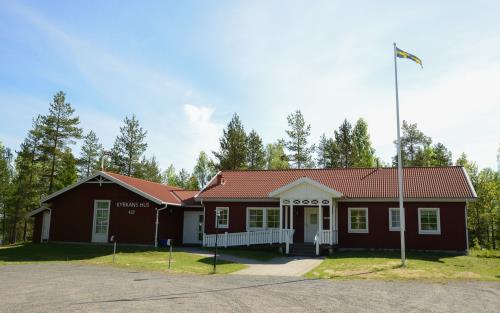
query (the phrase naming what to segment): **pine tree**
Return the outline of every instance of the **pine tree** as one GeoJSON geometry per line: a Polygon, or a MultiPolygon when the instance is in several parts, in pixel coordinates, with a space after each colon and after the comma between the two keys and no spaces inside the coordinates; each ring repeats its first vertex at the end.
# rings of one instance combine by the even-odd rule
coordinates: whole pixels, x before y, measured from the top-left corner
{"type": "Polygon", "coordinates": [[[76,182],[78,177],[77,172],[77,161],[69,148],[66,148],[62,154],[59,162],[57,166],[57,172],[58,174],[54,183],[55,189],[58,190],[63,188],[76,182]]]}
{"type": "Polygon", "coordinates": [[[74,111],[70,103],[66,102],[65,93],[61,91],[54,96],[53,101],[50,105],[49,110],[49,114],[41,117],[41,128],[44,142],[43,147],[45,157],[49,163],[47,176],[49,181],[48,192],[50,195],[54,190],[54,184],[58,173],[56,172],[57,164],[61,157],[65,148],[70,144],[74,144],[76,139],[81,138],[82,129],[78,127],[79,123],[79,118],[74,116],[74,111]]]}
{"type": "Polygon", "coordinates": [[[431,166],[448,166],[452,164],[452,156],[451,151],[450,151],[441,143],[436,143],[432,148],[433,152],[433,156],[431,160],[431,166]]]}
{"type": "MultiPolygon", "coordinates": [[[[432,142],[431,138],[427,136],[417,128],[417,124],[410,124],[403,120],[401,142],[401,146],[402,160],[403,166],[423,166],[425,162],[426,158],[425,154],[429,155],[431,151],[423,151],[430,146],[432,142]]],[[[393,159],[393,164],[397,166],[397,155],[393,159]]]]}
{"type": "Polygon", "coordinates": [[[136,172],[135,177],[144,179],[155,182],[161,183],[162,181],[162,174],[158,161],[157,161],[155,156],[154,156],[150,159],[145,158],[147,157],[143,157],[141,160],[141,164],[138,171],[136,172]]]}
{"type": "Polygon", "coordinates": [[[262,140],[255,130],[252,130],[249,134],[247,140],[247,167],[250,169],[264,169],[266,165],[266,156],[263,145],[262,140]]]}
{"type": "Polygon", "coordinates": [[[243,126],[237,114],[234,114],[231,121],[223,131],[223,136],[219,139],[220,145],[219,152],[212,152],[218,161],[218,166],[220,170],[230,170],[243,169],[246,167],[247,145],[247,137],[243,126]]]}
{"type": "Polygon", "coordinates": [[[352,131],[352,166],[357,167],[374,167],[376,164],[375,150],[372,146],[370,138],[368,131],[368,126],[366,122],[360,117],[356,123],[352,131]]]}
{"type": "Polygon", "coordinates": [[[140,172],[141,158],[147,147],[147,143],[144,141],[147,133],[139,124],[139,122],[133,114],[130,120],[127,116],[124,120],[124,125],[120,129],[120,134],[116,139],[112,151],[112,166],[115,171],[128,176],[133,176],[138,172],[140,172]]]}
{"type": "Polygon", "coordinates": [[[266,146],[266,169],[270,170],[279,169],[289,169],[289,163],[288,158],[284,150],[285,145],[283,140],[279,140],[275,143],[271,143],[266,146]]]}
{"type": "Polygon", "coordinates": [[[2,242],[6,240],[7,223],[7,219],[8,215],[7,210],[9,205],[8,198],[10,194],[10,190],[13,177],[13,173],[11,165],[12,159],[12,154],[9,149],[3,146],[0,141],[0,223],[1,229],[0,238],[2,242]]]}
{"type": "Polygon", "coordinates": [[[9,222],[10,233],[9,237],[11,242],[16,242],[19,234],[18,223],[24,219],[23,241],[26,239],[27,222],[26,213],[36,208],[39,204],[40,197],[47,192],[46,182],[43,179],[50,168],[50,160],[45,152],[46,147],[43,146],[45,141],[43,137],[45,135],[42,122],[43,117],[39,116],[33,120],[32,128],[21,145],[14,163],[15,169],[10,190],[10,195],[8,198],[8,204],[10,213],[9,222]]]}
{"type": "Polygon", "coordinates": [[[353,152],[354,146],[353,148],[352,133],[352,125],[345,119],[339,127],[338,131],[335,131],[334,135],[335,137],[335,142],[338,148],[338,165],[341,167],[352,167],[354,162],[353,161],[353,152]]]}
{"type": "Polygon", "coordinates": [[[217,171],[214,162],[208,158],[207,154],[203,151],[201,151],[197,159],[197,161],[193,171],[193,176],[197,179],[198,184],[201,188],[205,187],[211,178],[216,175],[217,171]]]}
{"type": "Polygon", "coordinates": [[[308,138],[310,135],[311,126],[305,122],[304,118],[300,110],[298,110],[288,116],[287,118],[289,129],[285,131],[290,140],[286,141],[285,146],[289,152],[288,158],[296,168],[313,167],[314,165],[311,154],[314,150],[314,146],[308,146],[308,138]]]}
{"type": "Polygon", "coordinates": [[[84,142],[82,146],[81,151],[78,167],[78,171],[81,178],[86,177],[92,173],[100,168],[99,164],[100,162],[99,158],[101,157],[102,153],[102,146],[99,142],[99,140],[94,132],[91,130],[88,134],[84,136],[84,142]]]}
{"type": "Polygon", "coordinates": [[[339,150],[337,145],[335,141],[331,138],[327,138],[325,134],[320,137],[320,141],[317,149],[318,157],[317,162],[319,167],[324,168],[332,168],[339,167],[339,150]]]}
{"type": "Polygon", "coordinates": [[[178,176],[181,188],[188,189],[189,184],[190,186],[190,181],[191,175],[188,171],[183,168],[179,171],[178,176]]]}

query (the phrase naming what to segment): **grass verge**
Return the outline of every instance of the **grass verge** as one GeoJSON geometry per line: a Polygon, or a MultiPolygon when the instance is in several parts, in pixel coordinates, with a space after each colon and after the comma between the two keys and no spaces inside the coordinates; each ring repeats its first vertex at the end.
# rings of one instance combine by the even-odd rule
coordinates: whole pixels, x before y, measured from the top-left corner
{"type": "Polygon", "coordinates": [[[324,261],[317,267],[305,275],[310,278],[355,279],[407,280],[420,280],[439,281],[443,282],[453,280],[477,280],[500,281],[500,251],[473,251],[468,255],[455,255],[433,252],[407,252],[407,266],[400,267],[400,252],[382,252],[360,251],[338,252],[324,261]]]}
{"type": "MultiPolygon", "coordinates": [[[[194,254],[182,252],[173,252],[172,257],[171,270],[168,270],[168,252],[164,249],[157,249],[146,247],[122,246],[117,246],[117,252],[114,265],[112,261],[113,246],[107,245],[70,244],[20,244],[0,247],[0,266],[4,265],[34,263],[57,262],[66,262],[97,265],[105,265],[121,267],[139,270],[145,270],[180,273],[209,274],[213,271],[213,258],[201,256],[194,254]]],[[[247,267],[241,264],[218,260],[217,264],[217,274],[223,274],[233,272],[247,267]]]]}
{"type": "MultiPolygon", "coordinates": [[[[256,247],[258,248],[249,247],[244,248],[230,247],[226,248],[222,247],[218,247],[218,254],[224,254],[242,258],[245,258],[260,261],[268,261],[274,258],[279,257],[284,255],[279,253],[279,249],[276,247],[256,247]]],[[[204,248],[207,252],[213,253],[215,249],[211,248],[204,248]]]]}

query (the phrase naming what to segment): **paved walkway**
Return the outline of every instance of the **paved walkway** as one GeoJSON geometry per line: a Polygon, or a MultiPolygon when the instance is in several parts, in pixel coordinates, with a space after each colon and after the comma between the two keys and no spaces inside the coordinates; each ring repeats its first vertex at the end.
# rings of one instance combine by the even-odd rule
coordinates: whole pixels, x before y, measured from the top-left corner
{"type": "MultiPolygon", "coordinates": [[[[320,264],[323,260],[323,258],[291,257],[277,257],[267,261],[262,261],[229,255],[222,253],[218,254],[218,258],[228,261],[247,265],[248,267],[242,270],[231,273],[235,275],[252,275],[275,276],[301,276],[308,272],[320,264]]],[[[193,253],[207,257],[212,257],[213,254],[201,249],[193,248],[181,248],[181,251],[193,253]]]]}

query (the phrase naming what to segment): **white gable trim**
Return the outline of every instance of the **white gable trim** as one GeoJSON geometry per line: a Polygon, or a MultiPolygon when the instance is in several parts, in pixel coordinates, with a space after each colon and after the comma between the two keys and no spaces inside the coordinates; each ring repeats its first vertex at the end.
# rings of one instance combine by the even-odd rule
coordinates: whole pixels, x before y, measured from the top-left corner
{"type": "Polygon", "coordinates": [[[32,211],[27,214],[27,217],[31,217],[41,212],[46,210],[50,210],[50,208],[49,207],[45,207],[43,206],[39,208],[32,211]]]}
{"type": "Polygon", "coordinates": [[[99,171],[87,177],[80,180],[75,183],[57,191],[48,196],[41,199],[42,203],[46,202],[51,199],[84,183],[98,176],[102,176],[111,181],[135,193],[140,195],[149,200],[158,204],[166,204],[171,205],[180,206],[180,204],[168,203],[161,200],[132,186],[104,172],[99,171]]]}
{"type": "Polygon", "coordinates": [[[222,171],[218,171],[203,188],[193,197],[196,201],[204,199],[199,195],[206,189],[206,188],[212,184],[212,183],[222,171]]]}
{"type": "Polygon", "coordinates": [[[270,198],[271,197],[279,197],[279,195],[301,184],[308,184],[313,186],[329,194],[334,198],[339,198],[343,196],[343,194],[327,186],[307,177],[302,177],[269,193],[270,198]]]}
{"type": "Polygon", "coordinates": [[[463,166],[462,169],[462,170],[468,183],[468,185],[472,193],[474,198],[477,198],[477,194],[474,188],[470,178],[467,172],[463,166]]]}

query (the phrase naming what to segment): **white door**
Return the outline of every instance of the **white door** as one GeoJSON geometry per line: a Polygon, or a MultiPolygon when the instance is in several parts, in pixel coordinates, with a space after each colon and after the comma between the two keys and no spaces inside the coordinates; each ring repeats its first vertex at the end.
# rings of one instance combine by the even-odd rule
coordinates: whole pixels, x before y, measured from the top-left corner
{"type": "Polygon", "coordinates": [[[94,214],[92,236],[92,242],[108,242],[109,221],[110,211],[110,200],[94,200],[94,214]]]}
{"type": "Polygon", "coordinates": [[[203,239],[203,212],[196,212],[184,211],[183,238],[183,244],[201,244],[203,239]]]}
{"type": "Polygon", "coordinates": [[[318,218],[318,208],[316,207],[305,207],[304,210],[304,242],[314,242],[314,238],[319,229],[318,218]]]}
{"type": "Polygon", "coordinates": [[[41,242],[46,242],[49,240],[50,228],[51,212],[47,210],[43,212],[42,229],[41,238],[41,242]]]}

